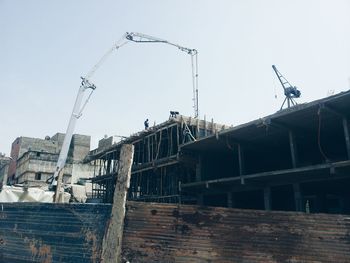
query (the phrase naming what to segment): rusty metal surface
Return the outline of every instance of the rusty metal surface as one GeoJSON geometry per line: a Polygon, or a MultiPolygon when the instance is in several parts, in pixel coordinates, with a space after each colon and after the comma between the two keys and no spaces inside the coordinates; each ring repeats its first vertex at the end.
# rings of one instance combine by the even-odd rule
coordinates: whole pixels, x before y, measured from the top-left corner
{"type": "Polygon", "coordinates": [[[45,263],[58,262],[62,262],[66,263],[71,262],[100,262],[102,241],[105,229],[106,223],[110,215],[111,206],[100,204],[96,205],[90,204],[54,204],[32,203],[0,203],[0,262],[8,263],[27,262],[41,262],[45,263]]]}
{"type": "Polygon", "coordinates": [[[341,215],[315,214],[310,214],[291,212],[271,212],[208,207],[129,202],[123,241],[123,258],[131,263],[142,262],[241,262],[245,263],[258,262],[291,262],[295,263],[302,262],[350,262],[350,217],[341,215]]]}
{"type": "MultiPolygon", "coordinates": [[[[134,202],[128,202],[128,206],[123,243],[123,257],[131,263],[144,262],[207,262],[234,262],[245,263],[260,262],[288,263],[314,262],[335,262],[340,263],[350,262],[350,217],[342,215],[310,214],[291,212],[271,212],[220,208],[134,202]]],[[[2,203],[0,207],[0,262],[45,262],[100,262],[102,241],[112,206],[100,204],[93,205],[9,203],[2,203]]]]}

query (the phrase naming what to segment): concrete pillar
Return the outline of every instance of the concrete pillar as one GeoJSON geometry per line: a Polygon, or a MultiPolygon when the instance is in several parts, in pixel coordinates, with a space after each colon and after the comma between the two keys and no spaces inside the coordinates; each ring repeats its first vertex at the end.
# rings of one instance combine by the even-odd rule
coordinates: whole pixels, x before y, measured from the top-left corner
{"type": "Polygon", "coordinates": [[[238,156],[239,170],[239,174],[241,178],[241,184],[245,184],[244,178],[243,176],[245,172],[245,166],[244,161],[243,150],[240,144],[238,144],[238,156]]]}
{"type": "Polygon", "coordinates": [[[292,131],[289,131],[289,140],[291,155],[292,163],[292,167],[295,168],[297,167],[298,160],[297,155],[297,150],[296,146],[295,137],[292,131]]]}
{"type": "Polygon", "coordinates": [[[202,181],[202,158],[200,155],[198,158],[198,163],[196,165],[196,182],[198,182],[202,181]]]}
{"type": "Polygon", "coordinates": [[[271,194],[271,188],[269,187],[265,187],[264,190],[264,202],[265,210],[270,211],[272,209],[271,194]]]}
{"type": "Polygon", "coordinates": [[[203,199],[203,194],[198,194],[197,197],[197,205],[204,205],[204,200],[203,202],[204,197],[203,199]]]}
{"type": "Polygon", "coordinates": [[[345,137],[346,147],[347,151],[348,159],[350,159],[350,142],[349,135],[348,122],[346,118],[344,116],[343,121],[344,137],[345,137]]]}
{"type": "Polygon", "coordinates": [[[298,183],[294,183],[293,186],[294,197],[295,203],[295,207],[296,211],[303,211],[302,196],[300,189],[300,184],[298,183]]]}
{"type": "Polygon", "coordinates": [[[234,207],[233,206],[233,196],[232,192],[228,192],[227,195],[227,206],[230,208],[234,207]]]}

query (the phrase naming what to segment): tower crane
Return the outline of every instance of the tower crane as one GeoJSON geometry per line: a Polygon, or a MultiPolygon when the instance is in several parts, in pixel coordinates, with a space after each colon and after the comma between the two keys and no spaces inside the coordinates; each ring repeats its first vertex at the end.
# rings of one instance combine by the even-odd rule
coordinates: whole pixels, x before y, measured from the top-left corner
{"type": "Polygon", "coordinates": [[[52,176],[51,187],[56,185],[55,196],[55,203],[61,202],[62,198],[62,187],[63,169],[66,163],[69,148],[77,121],[82,115],[82,113],[96,87],[93,83],[90,82],[90,79],[96,71],[114,51],[131,42],[140,43],[162,43],[174,46],[187,53],[191,56],[192,72],[193,97],[195,116],[196,119],[199,115],[198,104],[198,67],[197,50],[184,47],[165,40],[139,33],[133,32],[130,33],[126,32],[101,58],[92,68],[85,77],[81,77],[82,81],[74,104],[73,109],[68,125],[62,146],[55,169],[54,175],[52,176]],[[84,93],[90,89],[90,93],[84,103],[83,102],[84,93]]]}
{"type": "Polygon", "coordinates": [[[280,109],[281,111],[286,101],[287,103],[287,108],[290,108],[292,104],[294,107],[297,103],[295,100],[295,98],[299,98],[301,96],[301,92],[298,90],[296,86],[292,86],[288,81],[277,69],[275,65],[272,65],[272,67],[278,78],[284,90],[285,99],[284,100],[280,109]]]}

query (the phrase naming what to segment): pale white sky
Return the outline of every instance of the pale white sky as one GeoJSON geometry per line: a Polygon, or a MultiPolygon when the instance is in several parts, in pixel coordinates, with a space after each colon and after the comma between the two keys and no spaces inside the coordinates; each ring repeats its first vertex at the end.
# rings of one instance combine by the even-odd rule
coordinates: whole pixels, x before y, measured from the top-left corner
{"type": "MultiPolygon", "coordinates": [[[[350,1],[344,0],[323,1],[283,0],[231,0],[207,1],[201,0],[97,1],[77,0],[73,1],[17,0],[0,0],[0,91],[1,111],[0,134],[0,151],[9,154],[12,141],[18,136],[43,137],[59,132],[65,132],[80,82],[80,76],[84,76],[106,51],[127,31],[139,32],[165,39],[199,51],[199,116],[232,126],[276,112],[283,101],[283,92],[271,68],[273,63],[292,84],[298,86],[302,93],[299,103],[308,102],[326,96],[329,89],[338,92],[349,90],[350,66],[350,1]],[[274,97],[276,91],[279,99],[274,97]]],[[[143,121],[148,117],[151,124],[168,120],[169,110],[176,110],[185,115],[193,115],[190,57],[173,47],[160,44],[143,45],[131,43],[113,54],[91,79],[97,88],[76,128],[76,133],[91,135],[93,147],[103,135],[128,135],[143,129],[143,121]]]]}

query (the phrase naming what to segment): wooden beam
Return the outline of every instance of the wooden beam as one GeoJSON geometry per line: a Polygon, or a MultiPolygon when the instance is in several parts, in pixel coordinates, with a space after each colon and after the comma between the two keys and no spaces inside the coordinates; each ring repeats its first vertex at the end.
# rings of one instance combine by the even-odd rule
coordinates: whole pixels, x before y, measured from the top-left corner
{"type": "Polygon", "coordinates": [[[127,194],[130,185],[131,169],[133,159],[134,147],[132,144],[124,144],[121,149],[120,160],[120,164],[118,172],[116,185],[114,193],[112,210],[111,213],[111,219],[110,219],[107,231],[104,237],[102,251],[102,262],[107,263],[121,263],[121,256],[122,242],[124,223],[125,213],[125,209],[127,194]]]}
{"type": "MultiPolygon", "coordinates": [[[[64,201],[64,191],[62,187],[63,173],[63,168],[59,171],[58,175],[56,188],[55,193],[53,198],[54,203],[63,203],[64,201]]],[[[55,178],[52,179],[55,180],[55,178]]],[[[72,178],[71,179],[72,181],[72,178]]]]}

